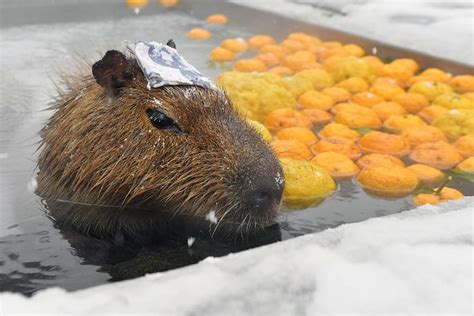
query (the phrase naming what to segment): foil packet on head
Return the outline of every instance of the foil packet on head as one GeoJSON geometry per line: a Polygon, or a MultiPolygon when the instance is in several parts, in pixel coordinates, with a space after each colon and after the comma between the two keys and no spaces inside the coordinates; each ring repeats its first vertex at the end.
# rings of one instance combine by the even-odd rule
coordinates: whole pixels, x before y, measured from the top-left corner
{"type": "Polygon", "coordinates": [[[206,77],[187,61],[184,58],[176,49],[166,45],[151,41],[153,42],[140,42],[136,43],[134,52],[145,77],[147,79],[150,88],[159,88],[168,85],[191,85],[200,86],[206,88],[216,89],[216,87],[210,79],[206,77]]]}

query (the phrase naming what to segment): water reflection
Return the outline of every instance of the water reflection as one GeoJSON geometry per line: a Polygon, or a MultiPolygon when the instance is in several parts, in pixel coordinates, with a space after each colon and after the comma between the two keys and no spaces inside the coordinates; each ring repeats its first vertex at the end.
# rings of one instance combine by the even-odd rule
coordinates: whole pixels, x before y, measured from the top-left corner
{"type": "MultiPolygon", "coordinates": [[[[282,240],[279,224],[248,234],[235,234],[235,227],[228,227],[222,225],[215,231],[210,223],[191,222],[187,219],[180,219],[174,223],[173,230],[168,230],[165,236],[161,233],[156,235],[143,236],[136,238],[121,235],[99,238],[84,235],[54,220],[54,214],[59,210],[78,211],[74,208],[98,208],[95,206],[81,205],[55,201],[44,201],[46,211],[52,220],[62,239],[68,242],[68,251],[74,256],[81,259],[81,265],[95,266],[98,273],[105,273],[108,277],[108,281],[118,281],[142,276],[148,273],[161,272],[185,266],[196,263],[210,256],[218,257],[282,240]],[[195,239],[194,243],[188,247],[188,239],[191,235],[195,239]]],[[[21,244],[30,237],[18,234],[8,238],[0,239],[0,243],[8,244],[5,260],[1,260],[2,272],[0,276],[1,284],[0,291],[6,290],[20,292],[29,295],[42,288],[54,284],[54,280],[59,279],[70,272],[58,265],[44,263],[52,260],[32,261],[23,257],[21,244]]],[[[37,247],[44,243],[48,244],[50,235],[49,231],[41,231],[35,234],[37,247]]],[[[45,251],[55,251],[50,247],[46,247],[45,251]]],[[[57,258],[63,265],[62,258],[57,258]]],[[[68,285],[62,286],[68,289],[68,285]]]]}

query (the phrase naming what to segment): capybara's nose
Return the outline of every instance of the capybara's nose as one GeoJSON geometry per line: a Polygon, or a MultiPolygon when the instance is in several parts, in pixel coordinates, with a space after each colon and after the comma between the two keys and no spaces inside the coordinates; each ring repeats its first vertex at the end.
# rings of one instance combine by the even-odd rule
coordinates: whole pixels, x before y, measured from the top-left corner
{"type": "Polygon", "coordinates": [[[279,206],[282,196],[283,189],[283,185],[274,180],[273,182],[263,181],[264,183],[261,183],[262,181],[257,181],[256,185],[251,185],[248,189],[243,192],[243,201],[249,209],[268,210],[274,210],[279,206]]]}

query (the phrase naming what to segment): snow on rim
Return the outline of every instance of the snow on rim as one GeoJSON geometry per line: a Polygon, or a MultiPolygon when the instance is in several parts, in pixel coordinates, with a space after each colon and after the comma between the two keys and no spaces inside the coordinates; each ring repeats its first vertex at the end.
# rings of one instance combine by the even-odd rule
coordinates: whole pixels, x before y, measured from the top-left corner
{"type": "Polygon", "coordinates": [[[371,219],[360,223],[348,224],[316,234],[308,235],[221,258],[209,258],[195,265],[163,273],[152,274],[138,279],[103,285],[70,293],[58,288],[43,290],[29,299],[19,294],[6,293],[0,294],[1,310],[4,314],[16,313],[102,313],[113,312],[126,313],[193,314],[274,315],[332,313],[472,313],[473,220],[474,198],[469,197],[435,206],[425,206],[390,216],[371,219]]]}

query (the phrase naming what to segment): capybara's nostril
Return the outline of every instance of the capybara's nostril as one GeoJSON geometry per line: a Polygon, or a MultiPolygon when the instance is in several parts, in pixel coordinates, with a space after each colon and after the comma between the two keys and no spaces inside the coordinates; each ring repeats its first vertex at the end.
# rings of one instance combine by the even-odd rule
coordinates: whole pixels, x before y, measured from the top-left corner
{"type": "Polygon", "coordinates": [[[275,185],[273,188],[261,188],[254,190],[249,191],[245,193],[244,200],[248,207],[253,209],[254,208],[265,210],[274,208],[279,205],[281,199],[282,193],[281,189],[275,185]]]}

